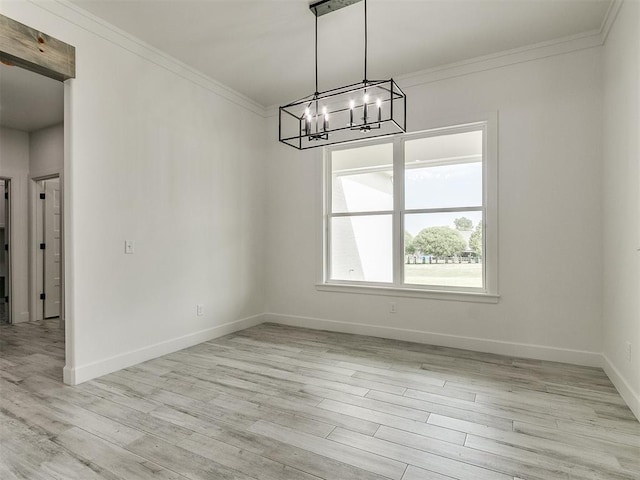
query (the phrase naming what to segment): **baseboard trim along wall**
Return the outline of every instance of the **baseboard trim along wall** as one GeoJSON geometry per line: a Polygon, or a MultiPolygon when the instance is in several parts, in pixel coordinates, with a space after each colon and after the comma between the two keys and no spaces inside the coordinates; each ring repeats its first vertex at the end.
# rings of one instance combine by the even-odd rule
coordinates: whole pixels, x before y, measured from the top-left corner
{"type": "Polygon", "coordinates": [[[264,319],[262,313],[250,317],[230,322],[142,348],[124,353],[92,363],[73,368],[65,366],[63,371],[64,383],[71,385],[76,385],[92,379],[171,353],[241,330],[263,323],[264,319]]]}
{"type": "Polygon", "coordinates": [[[475,351],[534,359],[560,362],[586,366],[601,367],[602,361],[600,353],[538,345],[510,342],[445,334],[383,326],[307,317],[267,313],[264,321],[286,325],[379,337],[475,351]]]}
{"type": "Polygon", "coordinates": [[[28,322],[31,320],[29,311],[24,311],[26,312],[22,312],[18,313],[17,318],[12,319],[12,323],[15,324],[28,322]]]}
{"type": "Polygon", "coordinates": [[[605,372],[614,385],[615,387],[634,414],[640,422],[640,393],[635,392],[606,355],[602,353],[602,367],[605,372]]]}

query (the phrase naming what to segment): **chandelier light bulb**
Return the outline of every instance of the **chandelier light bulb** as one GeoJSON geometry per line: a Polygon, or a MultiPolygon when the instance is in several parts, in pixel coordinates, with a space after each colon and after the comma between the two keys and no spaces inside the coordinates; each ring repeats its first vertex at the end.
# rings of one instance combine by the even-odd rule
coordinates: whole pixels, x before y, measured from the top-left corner
{"type": "Polygon", "coordinates": [[[381,108],[382,102],[380,98],[378,98],[376,102],[377,107],[380,108],[381,108]]]}
{"type": "Polygon", "coordinates": [[[368,120],[368,106],[369,96],[366,92],[363,96],[363,119],[365,124],[367,124],[368,120]]]}
{"type": "Polygon", "coordinates": [[[305,117],[304,134],[306,135],[310,135],[311,133],[311,123],[312,119],[309,107],[308,106],[305,110],[305,117]]]}
{"type": "Polygon", "coordinates": [[[350,100],[349,104],[349,108],[352,110],[353,110],[355,106],[355,102],[354,100],[350,100]]]}
{"type": "Polygon", "coordinates": [[[329,128],[329,115],[327,111],[327,107],[325,105],[322,109],[323,115],[323,131],[327,131],[329,128]]]}

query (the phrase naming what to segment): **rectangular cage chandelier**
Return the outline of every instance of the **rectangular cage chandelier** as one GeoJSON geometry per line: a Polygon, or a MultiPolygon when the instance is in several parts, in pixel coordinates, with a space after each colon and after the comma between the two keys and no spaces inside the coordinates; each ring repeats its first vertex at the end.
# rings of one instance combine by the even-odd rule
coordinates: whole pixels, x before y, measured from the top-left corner
{"type": "Polygon", "coordinates": [[[364,81],[322,92],[318,92],[317,35],[317,21],[318,17],[362,0],[323,0],[309,6],[315,17],[315,58],[316,88],[314,93],[279,108],[279,141],[300,150],[406,132],[406,96],[393,79],[383,80],[367,80],[367,0],[364,1],[365,36],[364,81]]]}

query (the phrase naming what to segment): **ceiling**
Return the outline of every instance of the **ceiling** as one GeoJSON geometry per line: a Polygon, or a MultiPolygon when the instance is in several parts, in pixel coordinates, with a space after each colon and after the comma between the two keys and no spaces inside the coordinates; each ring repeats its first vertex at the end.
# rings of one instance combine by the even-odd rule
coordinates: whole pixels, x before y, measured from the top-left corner
{"type": "MultiPolygon", "coordinates": [[[[267,107],[291,101],[314,92],[314,18],[308,7],[312,0],[72,0],[77,5],[267,107]]],[[[516,48],[600,29],[613,0],[368,0],[369,31],[369,79],[385,79],[516,48]]],[[[323,90],[361,81],[363,77],[363,2],[319,18],[319,90],[323,90]]]]}
{"type": "Polygon", "coordinates": [[[0,126],[29,132],[61,123],[64,117],[64,88],[63,83],[18,67],[0,64],[0,126]]]}

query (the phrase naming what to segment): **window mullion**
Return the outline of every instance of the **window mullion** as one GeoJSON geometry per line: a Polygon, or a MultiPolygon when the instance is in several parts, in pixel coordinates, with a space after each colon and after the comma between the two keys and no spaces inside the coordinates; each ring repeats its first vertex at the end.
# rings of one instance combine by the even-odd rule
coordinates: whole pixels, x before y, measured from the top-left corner
{"type": "Polygon", "coordinates": [[[462,206],[464,207],[451,207],[433,208],[417,209],[413,209],[403,210],[403,214],[410,214],[433,213],[453,213],[458,212],[481,211],[485,210],[483,206],[478,206],[468,207],[462,206]]]}
{"type": "Polygon", "coordinates": [[[365,216],[388,215],[393,215],[393,210],[382,210],[384,211],[378,211],[348,212],[344,212],[332,213],[328,214],[328,218],[349,217],[365,216]]]}
{"type": "Polygon", "coordinates": [[[324,243],[323,254],[323,281],[326,282],[331,278],[331,225],[330,216],[333,208],[332,201],[333,190],[332,175],[332,159],[330,151],[325,149],[323,165],[324,169],[323,173],[325,186],[324,190],[323,207],[323,239],[324,243]]]}
{"type": "Polygon", "coordinates": [[[393,263],[393,284],[398,287],[402,282],[404,263],[404,252],[403,227],[404,221],[402,213],[404,209],[404,143],[402,137],[395,137],[393,144],[393,193],[394,197],[393,206],[393,263]]]}

